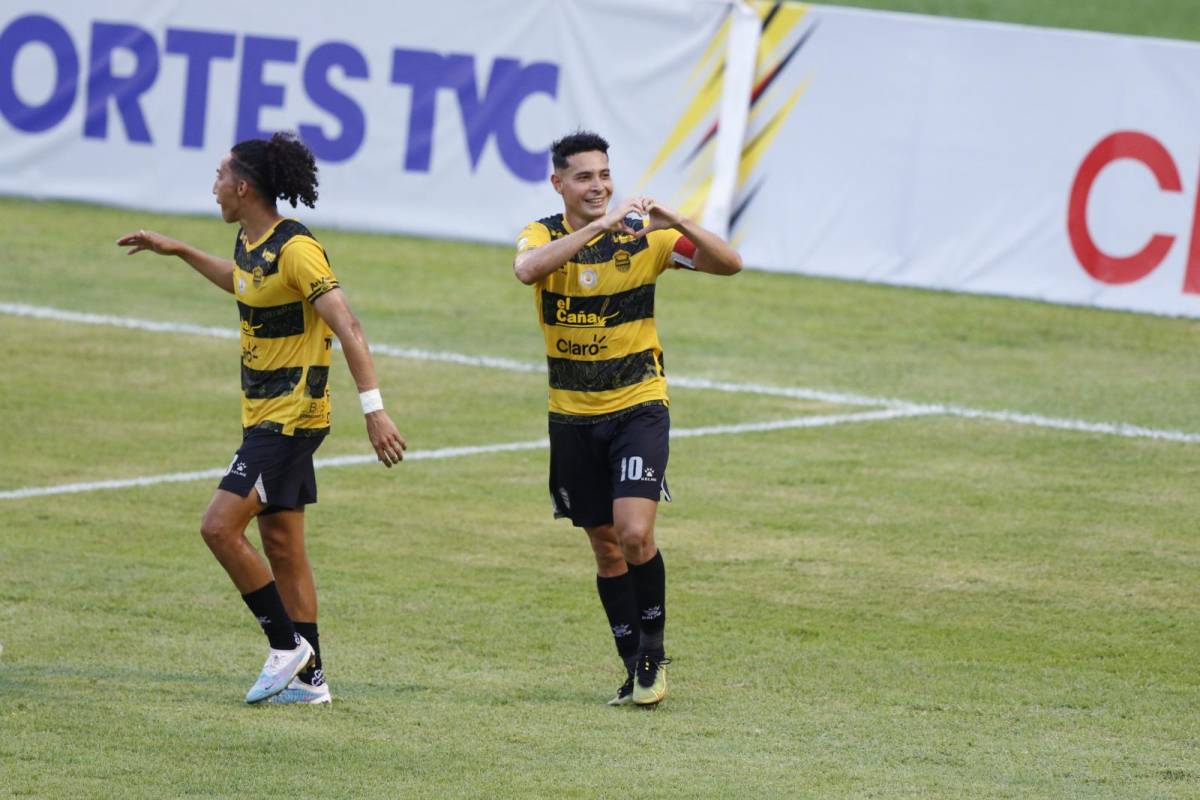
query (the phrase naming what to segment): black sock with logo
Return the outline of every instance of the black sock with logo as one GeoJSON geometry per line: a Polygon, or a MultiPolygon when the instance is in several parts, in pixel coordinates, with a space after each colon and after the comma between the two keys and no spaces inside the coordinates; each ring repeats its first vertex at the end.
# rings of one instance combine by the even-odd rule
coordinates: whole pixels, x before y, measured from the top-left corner
{"type": "Polygon", "coordinates": [[[638,650],[640,638],[640,627],[638,623],[638,610],[631,575],[627,572],[619,576],[605,577],[597,575],[596,582],[599,595],[606,614],[618,654],[626,665],[627,669],[632,669],[638,650]]]}
{"type": "Polygon", "coordinates": [[[276,583],[272,581],[259,589],[241,596],[256,618],[267,636],[272,648],[282,650],[294,649],[298,643],[295,626],[287,614],[277,590],[276,583]]]}
{"type": "Polygon", "coordinates": [[[629,564],[629,572],[635,592],[641,632],[640,651],[660,657],[663,655],[663,639],[665,623],[665,569],[661,551],[657,551],[654,557],[640,565],[629,564]]]}
{"type": "Polygon", "coordinates": [[[294,625],[297,632],[313,646],[315,656],[298,676],[304,682],[312,686],[319,686],[325,683],[319,640],[318,627],[316,622],[295,622],[294,625]]]}

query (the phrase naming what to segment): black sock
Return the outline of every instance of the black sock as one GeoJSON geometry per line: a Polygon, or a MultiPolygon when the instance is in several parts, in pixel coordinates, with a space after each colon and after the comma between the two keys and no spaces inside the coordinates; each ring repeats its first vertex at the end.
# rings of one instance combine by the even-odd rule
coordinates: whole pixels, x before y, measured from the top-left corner
{"type": "Polygon", "coordinates": [[[301,680],[312,686],[319,686],[325,683],[320,651],[318,627],[316,622],[294,622],[296,632],[311,644],[314,650],[314,657],[298,676],[301,680]]]}
{"type": "Polygon", "coordinates": [[[630,670],[635,662],[639,644],[640,630],[634,588],[628,572],[619,576],[607,577],[596,576],[597,589],[609,623],[619,655],[630,670]]]}
{"type": "Polygon", "coordinates": [[[665,623],[665,570],[661,550],[654,557],[640,565],[629,564],[629,572],[635,592],[640,621],[640,650],[659,657],[663,656],[663,635],[665,623]]]}
{"type": "Polygon", "coordinates": [[[271,648],[280,650],[294,649],[298,644],[295,627],[286,613],[274,580],[261,588],[241,596],[246,604],[258,620],[269,640],[271,648]]]}

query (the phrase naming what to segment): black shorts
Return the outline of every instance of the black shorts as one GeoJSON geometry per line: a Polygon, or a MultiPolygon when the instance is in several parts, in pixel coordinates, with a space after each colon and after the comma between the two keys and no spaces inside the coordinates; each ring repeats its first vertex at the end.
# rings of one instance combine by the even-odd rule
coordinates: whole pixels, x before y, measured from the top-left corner
{"type": "Polygon", "coordinates": [[[302,510],[305,505],[317,502],[317,489],[313,461],[313,455],[323,441],[324,436],[306,437],[289,436],[271,431],[252,429],[244,434],[243,441],[217,487],[246,498],[254,490],[265,507],[259,514],[267,514],[282,510],[302,510]]]}
{"type": "Polygon", "coordinates": [[[670,497],[665,478],[668,459],[670,422],[668,410],[664,404],[656,402],[637,406],[591,423],[580,423],[577,417],[568,422],[552,417],[549,424],[550,452],[550,470],[549,487],[555,517],[568,517],[577,527],[594,527],[613,522],[613,500],[620,497],[641,497],[658,501],[661,495],[669,501],[670,497]]]}

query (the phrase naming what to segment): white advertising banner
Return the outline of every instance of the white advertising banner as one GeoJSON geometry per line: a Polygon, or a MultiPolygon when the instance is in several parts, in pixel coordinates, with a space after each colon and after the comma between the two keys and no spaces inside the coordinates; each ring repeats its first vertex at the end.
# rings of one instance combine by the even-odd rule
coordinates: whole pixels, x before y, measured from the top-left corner
{"type": "Polygon", "coordinates": [[[1174,315],[1200,316],[1200,235],[1197,175],[1200,170],[1200,44],[813,6],[772,35],[777,19],[764,29],[732,234],[748,263],[771,269],[932,288],[1005,295],[1174,315]]]}
{"type": "Polygon", "coordinates": [[[219,160],[236,141],[296,129],[319,158],[322,188],[317,210],[299,213],[311,224],[510,243],[524,224],[561,208],[548,182],[550,141],[578,127],[607,136],[617,193],[647,192],[728,232],[749,265],[773,270],[1200,317],[1200,102],[1200,44],[783,3],[751,2],[756,22],[729,0],[443,0],[437,4],[173,2],[146,0],[8,0],[0,10],[0,194],[85,200],[166,211],[215,212],[209,189],[219,160]]]}
{"type": "Polygon", "coordinates": [[[628,189],[687,97],[680,93],[681,76],[705,53],[730,10],[729,0],[519,0],[442,0],[436,3],[288,2],[110,0],[102,4],[73,0],[7,0],[0,9],[0,194],[77,199],[165,211],[212,212],[216,203],[208,193],[219,161],[237,141],[296,129],[318,158],[321,183],[316,213],[301,208],[304,221],[346,227],[510,243],[526,223],[562,209],[549,184],[549,143],[576,128],[595,128],[614,143],[611,155],[619,190],[628,189]]]}

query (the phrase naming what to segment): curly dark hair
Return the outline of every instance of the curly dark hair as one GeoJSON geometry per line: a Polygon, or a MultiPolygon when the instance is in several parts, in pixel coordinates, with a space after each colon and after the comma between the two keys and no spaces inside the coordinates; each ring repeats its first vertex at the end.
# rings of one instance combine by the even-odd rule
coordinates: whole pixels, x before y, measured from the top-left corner
{"type": "Polygon", "coordinates": [[[554,142],[551,146],[552,161],[555,169],[565,169],[568,165],[568,157],[579,153],[597,151],[607,154],[609,146],[608,142],[599,135],[590,131],[578,130],[554,142]]]}
{"type": "Polygon", "coordinates": [[[240,176],[252,184],[260,196],[274,206],[276,199],[285,199],[295,208],[298,200],[313,209],[318,196],[317,166],[313,154],[294,132],[282,131],[274,134],[269,140],[253,139],[240,142],[232,148],[231,168],[240,176]]]}

